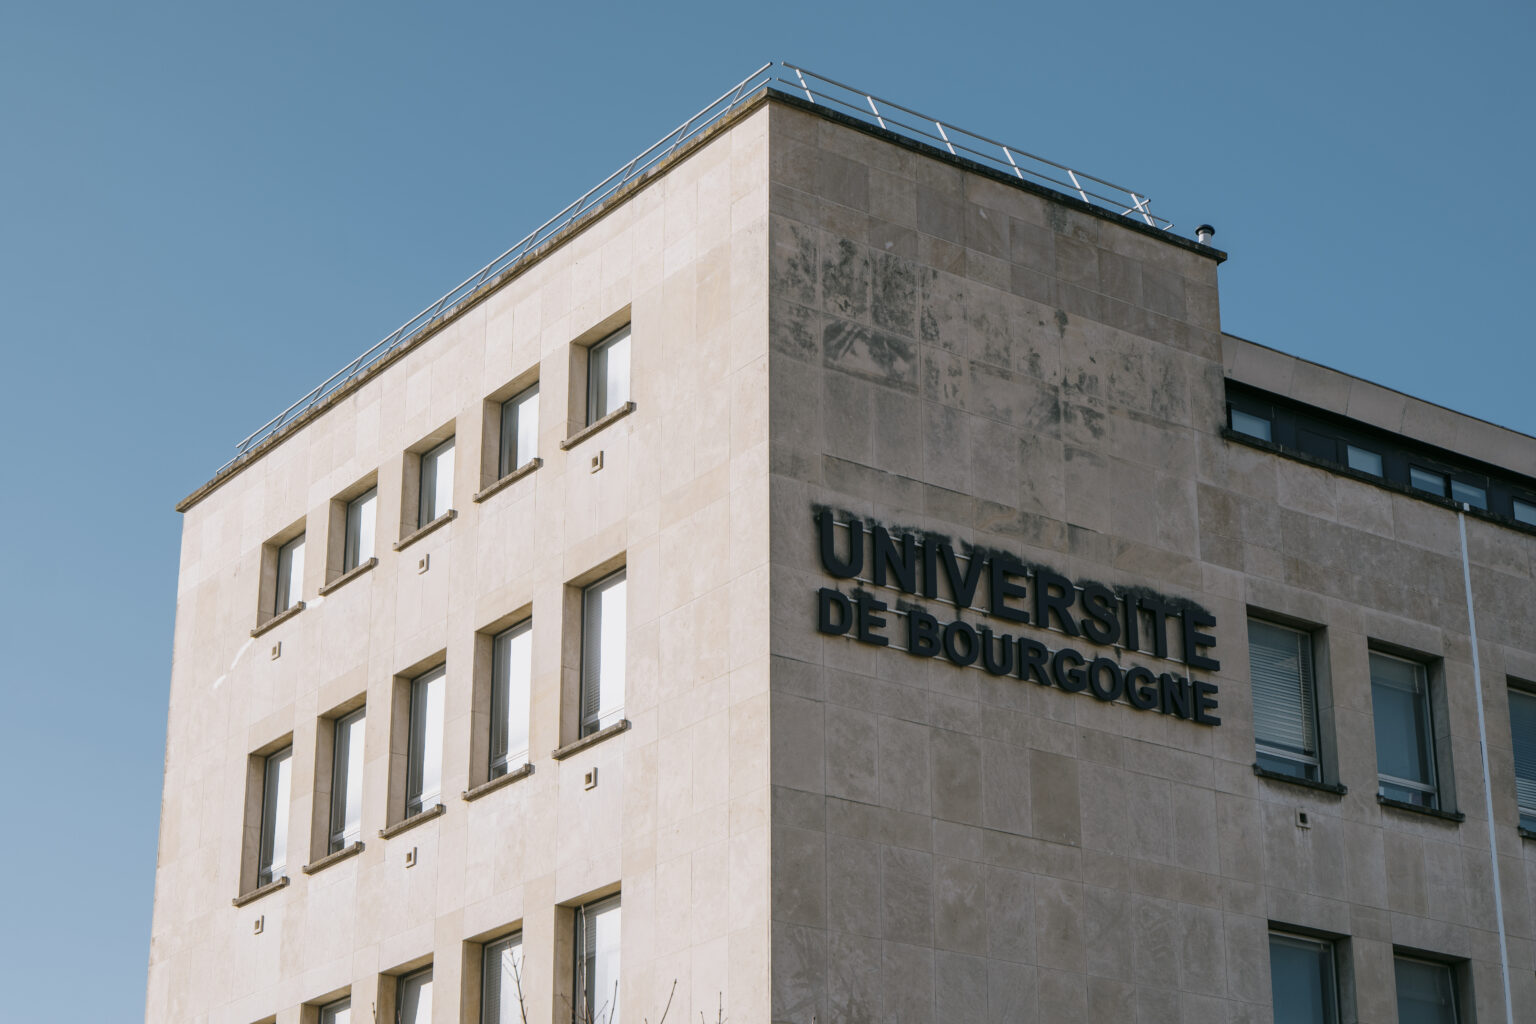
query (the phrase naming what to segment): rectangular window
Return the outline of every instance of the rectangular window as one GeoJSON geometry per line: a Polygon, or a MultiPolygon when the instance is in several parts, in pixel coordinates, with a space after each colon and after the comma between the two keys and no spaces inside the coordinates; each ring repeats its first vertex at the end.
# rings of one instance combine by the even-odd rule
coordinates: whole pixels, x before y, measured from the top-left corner
{"type": "Polygon", "coordinates": [[[1372,652],[1369,657],[1372,688],[1372,698],[1379,778],[1379,794],[1384,797],[1430,808],[1438,808],[1432,718],[1429,689],[1423,664],[1372,652]]]}
{"type": "Polygon", "coordinates": [[[1518,499],[1513,499],[1513,518],[1517,521],[1529,525],[1536,526],[1536,504],[1529,503],[1518,499]]]}
{"type": "Polygon", "coordinates": [[[1452,480],[1450,484],[1452,499],[1459,503],[1464,503],[1478,509],[1487,510],[1487,493],[1485,488],[1475,485],[1456,480],[1452,480]]]}
{"type": "Polygon", "coordinates": [[[619,1003],[620,956],[620,900],[617,895],[577,908],[575,912],[575,975],[573,989],[576,995],[573,1017],[578,1024],[594,1021],[604,1024],[620,1024],[619,1003]]]}
{"type": "Polygon", "coordinates": [[[588,354],[588,407],[587,424],[593,424],[629,401],[630,365],[630,326],[626,326],[591,347],[588,354]]]}
{"type": "Polygon", "coordinates": [[[1267,441],[1272,440],[1272,426],[1270,420],[1231,407],[1230,411],[1231,427],[1234,431],[1267,441]]]}
{"type": "Polygon", "coordinates": [[[351,1024],[350,998],[345,998],[321,1007],[319,1013],[319,1024],[351,1024]]]}
{"type": "Polygon", "coordinates": [[[1394,961],[1398,1018],[1401,1024],[1456,1024],[1460,1020],[1455,980],[1451,966],[1396,955],[1394,961]]]}
{"type": "Polygon", "coordinates": [[[342,572],[350,571],[373,557],[375,552],[375,530],[377,490],[375,486],[347,503],[345,517],[345,535],[342,572]]]}
{"type": "Polygon", "coordinates": [[[1536,695],[1511,688],[1509,692],[1510,716],[1518,806],[1521,826],[1529,830],[1536,830],[1536,695]]]}
{"type": "Polygon", "coordinates": [[[1316,697],[1311,637],[1305,632],[1250,618],[1248,628],[1257,761],[1262,768],[1315,781],[1321,781],[1316,697]]]}
{"type": "Polygon", "coordinates": [[[397,1017],[400,1024],[431,1024],[432,1012],[432,968],[428,968],[400,977],[397,993],[397,1017]]]}
{"type": "Polygon", "coordinates": [[[454,438],[450,438],[420,456],[418,527],[427,525],[450,510],[452,506],[454,467],[454,438]]]}
{"type": "Polygon", "coordinates": [[[275,596],[273,610],[274,615],[283,613],[300,602],[302,597],[305,537],[301,534],[280,547],[277,551],[275,596]]]}
{"type": "Polygon", "coordinates": [[[1278,1024],[1337,1024],[1339,1018],[1338,993],[1335,972],[1335,956],[1333,944],[1326,941],[1271,932],[1269,939],[1274,1019],[1278,1024]]]}
{"type": "Polygon", "coordinates": [[[1442,474],[1414,466],[1410,466],[1410,482],[1413,488],[1442,497],[1446,496],[1446,477],[1442,474]]]}
{"type": "Polygon", "coordinates": [[[266,757],[264,766],[257,883],[258,887],[268,884],[284,876],[286,866],[292,750],[291,745],[266,757]]]}
{"type": "Polygon", "coordinates": [[[1347,463],[1350,469],[1380,477],[1384,475],[1382,456],[1374,451],[1352,445],[1347,445],[1347,463]]]}
{"type": "Polygon", "coordinates": [[[517,934],[484,945],[480,1024],[524,1024],[522,971],[523,967],[522,935],[517,934]]]}
{"type": "Polygon", "coordinates": [[[488,779],[498,778],[526,763],[529,745],[529,718],[531,691],[532,621],[528,620],[494,636],[492,643],[491,729],[488,779]]]}
{"type": "Polygon", "coordinates": [[[335,720],[334,733],[331,801],[327,853],[334,853],[359,840],[361,833],[361,805],[364,743],[365,709],[360,709],[335,720]]]}
{"type": "Polygon", "coordinates": [[[413,680],[410,687],[409,738],[405,816],[409,818],[435,805],[441,794],[441,769],[443,726],[445,668],[439,667],[413,680]]]}
{"type": "Polygon", "coordinates": [[[580,735],[585,736],[618,722],[623,716],[625,680],[626,617],[626,574],[621,570],[587,587],[583,593],[582,646],[580,710],[580,735]]]}
{"type": "Polygon", "coordinates": [[[539,387],[535,384],[500,405],[500,436],[498,478],[503,477],[531,461],[537,454],[539,387]]]}

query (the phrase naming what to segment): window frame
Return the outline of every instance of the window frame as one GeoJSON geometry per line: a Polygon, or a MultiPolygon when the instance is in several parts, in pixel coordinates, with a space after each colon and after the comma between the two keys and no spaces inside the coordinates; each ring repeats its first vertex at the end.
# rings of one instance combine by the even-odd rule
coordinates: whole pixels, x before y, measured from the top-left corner
{"type": "MultiPolygon", "coordinates": [[[[422,967],[402,974],[397,977],[395,988],[395,1002],[393,1016],[395,1024],[407,1024],[403,1016],[407,987],[412,984],[420,984],[423,980],[428,987],[427,991],[431,993],[434,979],[432,963],[422,967]]],[[[432,995],[428,994],[427,1014],[423,1022],[421,1017],[409,1024],[430,1024],[433,1005],[432,995]]]]}
{"type": "Polygon", "coordinates": [[[376,556],[378,543],[378,488],[377,483],[344,502],[342,518],[342,545],[341,574],[349,572],[376,556]],[[367,503],[371,520],[364,529],[362,506],[367,503]],[[362,542],[365,534],[368,541],[366,554],[362,542]]]}
{"type": "Polygon", "coordinates": [[[1368,653],[1368,670],[1371,683],[1373,731],[1377,743],[1378,797],[1418,806],[1435,811],[1447,810],[1444,784],[1437,733],[1438,725],[1430,666],[1424,661],[1372,648],[1368,653]],[[1385,773],[1382,769],[1377,692],[1378,685],[1392,686],[1388,683],[1378,684],[1375,666],[1377,658],[1412,666],[1419,689],[1416,695],[1423,728],[1420,753],[1429,777],[1428,783],[1385,773]],[[1422,803],[1384,792],[1384,786],[1395,786],[1401,789],[1422,794],[1428,798],[1428,802],[1422,803]]]}
{"type": "Polygon", "coordinates": [[[336,1014],[345,1009],[348,1013],[347,1024],[350,1024],[350,1013],[351,1007],[350,994],[318,1007],[317,1014],[318,1024],[336,1024],[337,1020],[336,1014]]]}
{"type": "Polygon", "coordinates": [[[1247,616],[1249,649],[1250,687],[1254,700],[1255,759],[1258,766],[1264,770],[1316,783],[1326,783],[1327,777],[1323,721],[1323,706],[1317,649],[1318,631],[1271,618],[1251,610],[1247,616]],[[1298,689],[1309,691],[1302,698],[1310,702],[1310,738],[1314,753],[1310,755],[1266,743],[1259,735],[1258,683],[1255,676],[1253,629],[1254,625],[1295,635],[1304,648],[1296,681],[1298,689]],[[1287,768],[1291,766],[1300,766],[1300,774],[1287,768]]]}
{"type": "Polygon", "coordinates": [[[401,820],[407,820],[427,811],[442,801],[444,730],[446,715],[446,663],[441,663],[407,679],[405,698],[406,748],[403,815],[401,820]],[[429,792],[426,783],[426,762],[432,749],[429,740],[432,713],[433,683],[439,688],[435,691],[437,723],[435,750],[436,789],[429,792]]]}
{"type": "Polygon", "coordinates": [[[531,747],[531,712],[533,660],[533,617],[529,615],[490,636],[489,699],[489,726],[486,768],[486,781],[495,780],[527,764],[531,747]],[[521,700],[517,701],[512,693],[512,677],[501,669],[510,668],[502,659],[503,640],[509,657],[517,640],[527,637],[525,680],[520,690],[521,700]],[[521,704],[523,718],[521,730],[525,742],[519,749],[512,749],[508,721],[513,704],[521,704]],[[498,729],[502,730],[501,748],[498,752],[498,729]],[[513,758],[522,758],[515,765],[513,758]]]}
{"type": "Polygon", "coordinates": [[[1464,1019],[1462,985],[1460,965],[1456,963],[1416,954],[1409,951],[1394,949],[1393,953],[1394,969],[1394,1005],[1401,1015],[1401,980],[1398,974],[1398,967],[1401,962],[1423,967],[1434,968],[1445,972],[1451,1001],[1451,1018],[1449,1024],[1462,1024],[1464,1019]]]}
{"type": "Polygon", "coordinates": [[[1280,927],[1271,927],[1268,934],[1272,992],[1271,1005],[1273,1010],[1275,981],[1274,966],[1274,950],[1277,942],[1294,947],[1308,946],[1316,948],[1319,962],[1326,965],[1327,974],[1323,980],[1324,991],[1320,993],[1326,1024],[1341,1024],[1344,1003],[1340,950],[1339,943],[1334,939],[1293,932],[1280,927]]]}
{"type": "MultiPolygon", "coordinates": [[[[525,958],[522,929],[486,941],[481,948],[480,1002],[477,1020],[482,1024],[501,1024],[490,1016],[493,980],[496,987],[495,998],[498,1009],[505,1000],[506,994],[500,982],[501,972],[494,969],[493,956],[498,959],[504,948],[515,945],[518,951],[513,958],[513,976],[516,987],[514,993],[520,1009],[525,1009],[526,998],[521,979],[524,975],[525,958]]],[[[515,1019],[521,1021],[525,1017],[520,1013],[515,1019]]]]}
{"type": "MultiPolygon", "coordinates": [[[[572,916],[572,944],[571,1003],[573,1024],[588,1024],[588,1020],[603,1024],[608,1024],[613,1020],[616,1007],[610,1007],[605,1015],[599,1016],[599,1012],[605,1004],[597,999],[595,970],[589,972],[584,951],[588,927],[595,929],[595,924],[588,925],[589,919],[612,911],[618,913],[617,923],[622,937],[622,893],[616,892],[609,895],[590,900],[575,907],[572,916]],[[582,1017],[582,1005],[591,1008],[588,1017],[582,1017]]],[[[622,941],[613,953],[617,964],[614,1003],[622,1003],[622,941]]],[[[594,947],[591,960],[596,963],[597,951],[594,947]]]]}
{"type": "Polygon", "coordinates": [[[623,719],[627,680],[627,566],[622,566],[581,587],[579,632],[580,644],[580,665],[577,701],[577,738],[586,737],[623,719]],[[605,692],[611,692],[613,679],[607,675],[602,656],[603,651],[602,636],[605,617],[600,602],[594,602],[594,596],[604,596],[616,586],[623,586],[623,610],[618,635],[622,651],[617,680],[620,701],[615,705],[609,704],[605,714],[605,692]],[[598,636],[595,648],[591,641],[595,604],[598,636]]]}
{"type": "Polygon", "coordinates": [[[586,348],[586,412],[584,426],[590,426],[619,410],[632,398],[633,363],[632,323],[625,323],[586,348]],[[613,376],[609,362],[611,352],[623,345],[624,384],[621,396],[610,402],[609,383],[613,376]]]}
{"type": "Polygon", "coordinates": [[[286,877],[291,831],[293,744],[285,745],[262,757],[260,811],[255,869],[255,887],[260,888],[286,877]],[[282,847],[279,857],[279,839],[282,847]]]}
{"type": "Polygon", "coordinates": [[[1515,700],[1530,702],[1532,713],[1536,713],[1536,688],[1511,679],[1507,681],[1511,735],[1511,753],[1512,769],[1515,779],[1515,804],[1518,827],[1527,831],[1536,832],[1536,729],[1532,730],[1524,745],[1519,738],[1524,734],[1515,732],[1515,700]],[[1520,768],[1522,760],[1529,760],[1532,771],[1528,781],[1531,794],[1529,807],[1525,802],[1520,790],[1521,777],[1520,768]],[[1521,757],[1520,747],[1528,745],[1528,753],[1525,759],[1521,757]]]}
{"type": "Polygon", "coordinates": [[[538,379],[498,403],[497,461],[495,479],[502,479],[538,459],[538,441],[540,413],[540,389],[538,379]],[[521,421],[520,412],[532,403],[531,425],[526,425],[521,421]],[[527,458],[520,458],[517,451],[525,439],[529,442],[527,458]],[[524,438],[524,426],[531,426],[532,438],[524,438]]]}
{"type": "Polygon", "coordinates": [[[417,466],[417,503],[416,528],[420,530],[453,510],[456,466],[456,435],[450,434],[447,438],[437,442],[419,454],[417,466]],[[445,453],[447,468],[446,488],[441,482],[445,453]],[[441,508],[437,507],[440,498],[446,504],[441,508]]]}
{"type": "Polygon", "coordinates": [[[361,842],[362,826],[362,774],[366,749],[366,704],[330,719],[332,743],[325,853],[329,854],[339,852],[354,842],[361,842]],[[356,774],[357,828],[355,834],[346,829],[346,819],[352,803],[349,791],[356,774]],[[345,752],[341,740],[344,729],[357,724],[356,738],[362,741],[358,752],[354,753],[349,732],[345,752]],[[343,768],[343,755],[348,763],[343,768]]]}

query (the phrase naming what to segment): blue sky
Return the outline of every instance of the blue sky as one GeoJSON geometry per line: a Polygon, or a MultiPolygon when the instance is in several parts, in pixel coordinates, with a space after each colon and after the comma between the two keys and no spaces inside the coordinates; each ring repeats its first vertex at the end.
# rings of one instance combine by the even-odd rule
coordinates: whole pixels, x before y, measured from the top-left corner
{"type": "Polygon", "coordinates": [[[75,1020],[141,1019],[155,858],[180,519],[171,506],[232,455],[232,444],[749,71],[770,58],[793,62],[1151,195],[1154,208],[1188,234],[1204,220],[1232,257],[1221,270],[1223,322],[1230,331],[1525,432],[1536,433],[1528,296],[1536,207],[1529,182],[1536,10],[1530,4],[10,4],[0,11],[0,416],[9,441],[3,503],[6,736],[0,770],[18,799],[1,843],[0,978],[12,1020],[61,1019],[59,992],[75,989],[88,945],[92,1002],[65,1000],[75,1020]]]}

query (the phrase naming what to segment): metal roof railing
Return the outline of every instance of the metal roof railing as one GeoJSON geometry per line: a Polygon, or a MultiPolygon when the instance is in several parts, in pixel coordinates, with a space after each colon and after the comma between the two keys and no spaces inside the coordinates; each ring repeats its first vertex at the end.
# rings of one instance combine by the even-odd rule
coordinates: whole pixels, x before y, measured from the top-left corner
{"type": "Polygon", "coordinates": [[[1167,231],[1173,223],[1151,213],[1149,199],[1144,195],[936,119],[788,63],[767,62],[473,274],[469,276],[238,443],[235,456],[218,469],[217,476],[287,426],[348,386],[376,365],[453,316],[459,304],[509,272],[551,238],[577,222],[612,195],[637,180],[764,88],[792,95],[954,155],[1080,198],[1084,201],[1167,231]]]}

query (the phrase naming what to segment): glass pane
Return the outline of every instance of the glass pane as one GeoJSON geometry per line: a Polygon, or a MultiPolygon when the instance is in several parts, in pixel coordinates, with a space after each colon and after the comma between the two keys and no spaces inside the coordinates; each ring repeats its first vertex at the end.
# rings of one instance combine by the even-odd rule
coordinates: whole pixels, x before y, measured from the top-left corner
{"type": "Polygon", "coordinates": [[[1256,620],[1249,620],[1250,675],[1253,696],[1255,736],[1263,764],[1263,755],[1300,762],[1293,768],[1282,770],[1308,778],[1314,777],[1318,748],[1315,698],[1310,637],[1300,631],[1256,620]]]}
{"type": "Polygon", "coordinates": [[[377,489],[373,488],[349,502],[347,507],[346,530],[343,571],[351,570],[374,556],[374,536],[377,489]]]}
{"type": "Polygon", "coordinates": [[[523,958],[521,934],[486,944],[484,953],[481,1013],[481,1024],[523,1024],[522,1001],[522,978],[523,958]]]}
{"type": "Polygon", "coordinates": [[[588,425],[615,411],[629,399],[629,373],[630,367],[629,350],[630,328],[627,326],[591,348],[588,361],[588,425]]]}
{"type": "Polygon", "coordinates": [[[528,722],[530,701],[532,628],[530,620],[498,635],[493,639],[491,736],[490,751],[490,777],[495,778],[525,763],[528,751],[528,722]]]}
{"type": "Polygon", "coordinates": [[[1268,441],[1272,440],[1271,433],[1271,425],[1270,420],[1232,408],[1230,412],[1232,429],[1237,432],[1268,441]]]}
{"type": "Polygon", "coordinates": [[[1520,691],[1510,690],[1509,697],[1511,728],[1518,804],[1523,818],[1536,817],[1536,696],[1520,691]]]}
{"type": "Polygon", "coordinates": [[[286,850],[288,834],[289,796],[292,747],[267,756],[264,767],[262,816],[258,870],[258,885],[265,885],[282,876],[286,867],[286,850]]]}
{"type": "Polygon", "coordinates": [[[629,400],[630,366],[630,336],[627,328],[611,341],[608,348],[608,361],[606,379],[606,407],[608,412],[613,412],[629,400]]]}
{"type": "Polygon", "coordinates": [[[399,1015],[400,1024],[430,1024],[432,1013],[432,973],[430,969],[401,978],[398,997],[399,1015]]]}
{"type": "Polygon", "coordinates": [[[1334,1024],[1337,1020],[1337,1002],[1333,963],[1333,950],[1330,943],[1272,934],[1270,938],[1270,952],[1274,1017],[1275,1024],[1334,1024]]]}
{"type": "Polygon", "coordinates": [[[1487,510],[1487,494],[1485,488],[1463,482],[1451,480],[1451,498],[1460,503],[1464,503],[1476,508],[1487,510]]]}
{"type": "Polygon", "coordinates": [[[1381,455],[1373,451],[1351,445],[1347,445],[1347,459],[1349,468],[1374,475],[1379,477],[1383,475],[1383,467],[1381,455]]]}
{"type": "Polygon", "coordinates": [[[454,466],[454,438],[451,438],[421,456],[418,526],[425,526],[452,508],[452,497],[454,466]]]}
{"type": "Polygon", "coordinates": [[[584,596],[581,719],[583,736],[621,720],[624,706],[626,617],[626,577],[622,571],[588,588],[584,596]]]}
{"type": "MultiPolygon", "coordinates": [[[[1391,778],[1394,789],[1402,789],[1401,782],[1416,783],[1428,790],[1434,787],[1432,732],[1427,688],[1423,667],[1414,663],[1374,653],[1370,655],[1373,711],[1380,776],[1391,778]]],[[[1384,793],[1389,780],[1383,778],[1384,793]]]]}
{"type": "Polygon", "coordinates": [[[329,844],[329,852],[335,852],[360,839],[360,816],[363,767],[365,710],[359,710],[337,720],[335,724],[332,788],[332,805],[329,844]]]}
{"type": "Polygon", "coordinates": [[[537,438],[538,386],[534,385],[501,405],[501,442],[499,451],[498,476],[504,476],[532,460],[536,456],[537,438]]]}
{"type": "Polygon", "coordinates": [[[408,761],[407,796],[406,815],[411,816],[435,804],[440,796],[443,722],[444,669],[438,669],[413,681],[410,712],[410,747],[408,761]]]}
{"type": "Polygon", "coordinates": [[[1446,481],[1444,475],[1415,467],[1410,467],[1410,482],[1414,488],[1445,497],[1446,489],[1446,481]]]}
{"type": "Polygon", "coordinates": [[[304,536],[302,535],[280,547],[277,562],[277,578],[275,594],[274,614],[278,614],[291,608],[301,600],[304,557],[304,536]]]}
{"type": "Polygon", "coordinates": [[[1536,526],[1536,505],[1515,499],[1513,503],[1513,518],[1522,523],[1536,526]]]}
{"type": "Polygon", "coordinates": [[[577,909],[576,947],[578,976],[574,987],[581,997],[576,1015],[579,1022],[595,1021],[599,1024],[620,1024],[619,1003],[620,959],[620,906],[618,896],[577,909]]]}
{"type": "Polygon", "coordinates": [[[1399,1024],[1456,1024],[1458,1019],[1453,979],[1450,966],[1398,958],[1394,962],[1399,1024]]]}
{"type": "Polygon", "coordinates": [[[351,1024],[350,999],[344,999],[321,1008],[319,1018],[321,1024],[351,1024]]]}

